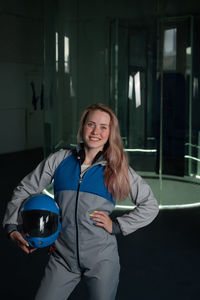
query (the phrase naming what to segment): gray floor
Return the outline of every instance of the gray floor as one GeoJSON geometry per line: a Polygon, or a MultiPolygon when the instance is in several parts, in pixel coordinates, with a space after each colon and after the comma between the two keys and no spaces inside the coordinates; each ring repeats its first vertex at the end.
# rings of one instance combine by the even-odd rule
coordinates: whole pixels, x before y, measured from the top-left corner
{"type": "MultiPolygon", "coordinates": [[[[117,300],[145,300],[149,299],[160,300],[198,300],[200,296],[200,283],[199,285],[200,274],[200,208],[196,209],[178,210],[171,210],[161,211],[157,218],[151,225],[136,232],[126,237],[119,236],[118,241],[121,264],[121,269],[120,282],[117,296],[117,300]]],[[[42,276],[43,270],[48,258],[47,249],[39,250],[28,256],[10,242],[1,228],[1,269],[2,279],[0,287],[0,298],[4,300],[29,300],[33,299],[36,290],[42,276]]],[[[14,187],[23,176],[33,169],[42,157],[41,151],[34,152],[30,151],[22,154],[6,155],[0,156],[1,172],[1,221],[5,208],[6,204],[14,187]]],[[[87,292],[82,282],[71,295],[70,300],[87,299],[87,292]]],[[[120,211],[115,213],[124,213],[120,211]]]]}

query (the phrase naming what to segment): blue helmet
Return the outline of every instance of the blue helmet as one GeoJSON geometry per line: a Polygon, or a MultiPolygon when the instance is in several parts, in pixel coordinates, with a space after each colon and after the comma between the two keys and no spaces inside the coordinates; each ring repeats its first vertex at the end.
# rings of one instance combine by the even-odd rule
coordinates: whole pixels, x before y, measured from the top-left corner
{"type": "Polygon", "coordinates": [[[21,209],[22,223],[22,233],[24,237],[32,248],[42,248],[51,245],[57,238],[59,234],[61,226],[60,219],[60,215],[59,208],[57,204],[54,199],[47,195],[43,194],[39,194],[32,196],[25,201],[21,209]]]}

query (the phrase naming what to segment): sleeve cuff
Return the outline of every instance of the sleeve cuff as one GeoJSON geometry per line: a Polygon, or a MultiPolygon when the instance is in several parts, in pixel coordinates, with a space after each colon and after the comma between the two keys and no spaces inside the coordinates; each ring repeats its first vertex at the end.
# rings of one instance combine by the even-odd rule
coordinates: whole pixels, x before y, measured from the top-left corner
{"type": "Polygon", "coordinates": [[[118,221],[116,219],[112,221],[112,235],[116,235],[122,233],[122,232],[119,225],[118,221]]]}
{"type": "Polygon", "coordinates": [[[17,232],[18,228],[16,224],[6,224],[5,227],[5,229],[8,236],[10,232],[11,234],[11,232],[16,230],[17,232]]]}

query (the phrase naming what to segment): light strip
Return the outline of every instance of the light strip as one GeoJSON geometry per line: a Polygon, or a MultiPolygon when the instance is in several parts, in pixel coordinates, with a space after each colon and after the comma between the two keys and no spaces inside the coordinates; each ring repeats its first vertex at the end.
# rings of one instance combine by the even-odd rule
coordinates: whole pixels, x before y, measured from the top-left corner
{"type": "Polygon", "coordinates": [[[137,72],[134,77],[135,94],[135,99],[136,107],[137,109],[140,105],[141,107],[141,98],[140,83],[140,72],[137,72]]]}
{"type": "Polygon", "coordinates": [[[124,149],[124,151],[129,152],[157,152],[157,150],[155,149],[124,149]]]}
{"type": "MultiPolygon", "coordinates": [[[[155,149],[124,149],[125,152],[141,152],[154,153],[158,151],[155,149]]],[[[193,157],[189,155],[185,155],[184,157],[188,159],[190,159],[200,162],[200,159],[199,159],[195,157],[193,157]]]]}
{"type": "Polygon", "coordinates": [[[43,191],[44,195],[45,194],[53,198],[54,198],[54,194],[50,193],[45,189],[43,191]]]}
{"type": "Polygon", "coordinates": [[[196,145],[197,144],[185,143],[185,146],[188,146],[200,149],[200,146],[196,145]]]}
{"type": "MultiPolygon", "coordinates": [[[[170,205],[159,205],[159,209],[161,210],[168,209],[185,209],[189,208],[200,207],[200,202],[196,202],[198,203],[186,204],[170,205]]],[[[115,208],[120,210],[121,209],[126,209],[131,210],[135,208],[137,206],[131,205],[116,205],[115,208]]]]}
{"type": "Polygon", "coordinates": [[[200,163],[200,159],[199,159],[195,157],[193,157],[189,155],[185,155],[184,157],[190,159],[197,161],[199,161],[200,163]]]}

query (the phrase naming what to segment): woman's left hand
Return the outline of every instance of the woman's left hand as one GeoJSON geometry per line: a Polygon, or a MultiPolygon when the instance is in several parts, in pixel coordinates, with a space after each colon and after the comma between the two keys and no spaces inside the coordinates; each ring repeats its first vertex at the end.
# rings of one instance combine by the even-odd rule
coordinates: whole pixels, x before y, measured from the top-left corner
{"type": "Polygon", "coordinates": [[[91,215],[90,213],[90,218],[91,218],[94,224],[95,225],[101,227],[103,227],[107,232],[111,234],[112,232],[112,221],[110,217],[103,211],[94,211],[91,215]]]}

